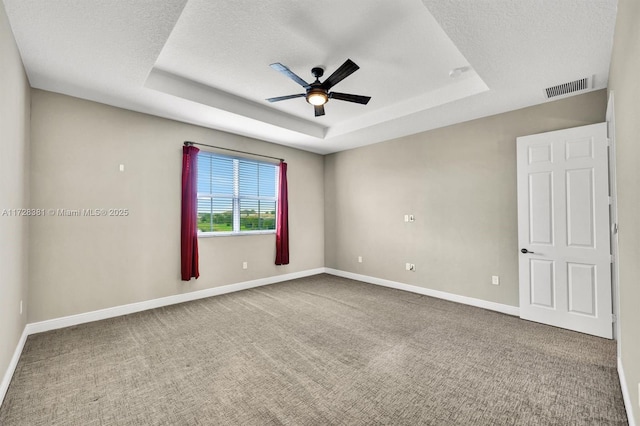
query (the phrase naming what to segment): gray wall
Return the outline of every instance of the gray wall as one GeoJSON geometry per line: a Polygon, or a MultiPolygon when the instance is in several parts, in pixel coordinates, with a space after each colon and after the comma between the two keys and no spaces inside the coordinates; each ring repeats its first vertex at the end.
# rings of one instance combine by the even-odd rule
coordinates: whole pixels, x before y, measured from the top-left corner
{"type": "MultiPolygon", "coordinates": [[[[0,1],[0,212],[5,209],[16,209],[28,207],[28,163],[29,139],[30,89],[5,11],[4,4],[0,1]]],[[[23,217],[0,216],[0,381],[6,371],[26,323],[26,312],[20,315],[19,308],[20,300],[27,301],[27,243],[28,219],[23,217]]]]}
{"type": "Polygon", "coordinates": [[[603,90],[451,126],[369,146],[330,155],[325,158],[325,259],[328,267],[518,307],[518,264],[516,174],[516,137],[526,135],[601,122],[605,120],[606,92],[603,90]],[[404,214],[415,214],[415,223],[404,223],[404,214]],[[409,272],[404,269],[407,262],[416,264],[416,272],[409,272]],[[491,275],[498,275],[501,281],[499,287],[491,284],[491,275]],[[357,256],[363,256],[363,263],[357,263],[357,256]]]}
{"type": "Polygon", "coordinates": [[[636,0],[619,0],[610,76],[609,87],[614,93],[615,105],[618,202],[619,236],[619,274],[620,310],[619,317],[621,329],[620,343],[622,363],[636,424],[640,425],[640,406],[638,402],[638,386],[640,380],[640,205],[640,84],[638,78],[640,67],[640,26],[638,22],[640,15],[640,3],[636,0]]]}
{"type": "Polygon", "coordinates": [[[45,91],[32,90],[32,107],[31,205],[48,209],[129,208],[129,217],[42,217],[32,219],[30,231],[29,323],[233,283],[324,267],[323,159],[320,155],[124,110],[45,91]],[[288,164],[291,263],[287,266],[275,266],[275,235],[239,236],[199,238],[201,278],[187,282],[180,281],[180,207],[182,144],[184,139],[284,158],[288,164]],[[249,269],[242,270],[242,261],[248,261],[249,269]],[[119,164],[124,164],[125,172],[119,172],[119,164]]]}

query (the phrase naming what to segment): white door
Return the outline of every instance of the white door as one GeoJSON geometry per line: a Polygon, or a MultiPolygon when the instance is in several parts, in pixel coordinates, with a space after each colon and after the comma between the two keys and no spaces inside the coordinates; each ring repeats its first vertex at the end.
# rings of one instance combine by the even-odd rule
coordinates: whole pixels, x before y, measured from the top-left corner
{"type": "Polygon", "coordinates": [[[520,317],[525,319],[612,339],[611,264],[609,229],[607,123],[586,126],[517,138],[517,166],[520,317]]]}

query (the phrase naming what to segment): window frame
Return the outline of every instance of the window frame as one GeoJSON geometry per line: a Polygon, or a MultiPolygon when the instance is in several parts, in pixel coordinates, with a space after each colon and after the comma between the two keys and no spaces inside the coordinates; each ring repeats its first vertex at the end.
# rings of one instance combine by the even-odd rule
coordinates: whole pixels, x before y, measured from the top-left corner
{"type": "MultiPolygon", "coordinates": [[[[273,162],[257,160],[253,158],[221,154],[209,151],[205,151],[201,150],[198,155],[202,154],[213,157],[217,157],[233,161],[233,194],[207,193],[198,192],[198,186],[196,181],[196,196],[197,202],[201,199],[228,199],[231,194],[232,210],[232,231],[203,231],[197,230],[197,238],[220,237],[275,234],[277,226],[279,178],[279,164],[273,162]],[[256,163],[258,167],[262,164],[274,167],[274,197],[258,196],[242,196],[240,186],[240,162],[256,163]],[[241,230],[241,216],[242,212],[240,208],[242,200],[263,201],[275,202],[274,215],[274,229],[248,230],[241,230]]],[[[196,209],[196,222],[198,219],[198,209],[196,209]]],[[[255,183],[259,186],[259,181],[255,183]]]]}

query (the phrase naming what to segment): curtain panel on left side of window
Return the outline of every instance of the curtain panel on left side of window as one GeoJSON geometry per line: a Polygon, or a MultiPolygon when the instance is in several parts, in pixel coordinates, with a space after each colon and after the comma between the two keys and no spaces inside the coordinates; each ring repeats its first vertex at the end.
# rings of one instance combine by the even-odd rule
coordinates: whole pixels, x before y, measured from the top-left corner
{"type": "Polygon", "coordinates": [[[188,281],[192,278],[199,278],[198,257],[197,216],[197,156],[199,149],[192,146],[183,146],[182,186],[181,221],[181,277],[183,281],[188,281]]]}

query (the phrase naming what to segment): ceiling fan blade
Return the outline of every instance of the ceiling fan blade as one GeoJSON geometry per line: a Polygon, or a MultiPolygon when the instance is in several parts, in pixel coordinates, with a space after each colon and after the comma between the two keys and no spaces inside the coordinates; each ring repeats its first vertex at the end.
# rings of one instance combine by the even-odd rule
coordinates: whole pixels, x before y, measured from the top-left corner
{"type": "Polygon", "coordinates": [[[315,105],[314,108],[316,117],[325,115],[324,106],[322,105],[315,105]]]}
{"type": "Polygon", "coordinates": [[[347,77],[360,68],[360,67],[348,58],[342,65],[321,84],[321,87],[326,90],[328,90],[347,77]]]}
{"type": "Polygon", "coordinates": [[[345,101],[357,103],[366,105],[372,97],[367,96],[363,96],[343,93],[335,92],[330,92],[329,95],[330,98],[345,101]]]}
{"type": "Polygon", "coordinates": [[[276,102],[284,100],[302,97],[306,96],[306,94],[302,93],[304,94],[298,94],[283,96],[270,98],[266,99],[269,102],[276,102]]]}
{"type": "Polygon", "coordinates": [[[280,63],[274,63],[269,65],[270,67],[288,77],[300,85],[306,88],[310,86],[307,82],[300,77],[294,73],[286,66],[280,63]]]}

